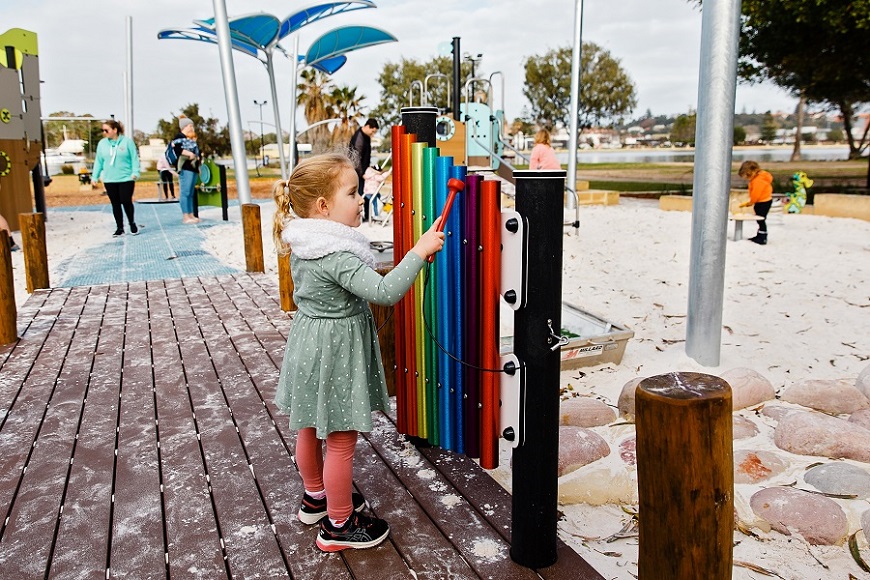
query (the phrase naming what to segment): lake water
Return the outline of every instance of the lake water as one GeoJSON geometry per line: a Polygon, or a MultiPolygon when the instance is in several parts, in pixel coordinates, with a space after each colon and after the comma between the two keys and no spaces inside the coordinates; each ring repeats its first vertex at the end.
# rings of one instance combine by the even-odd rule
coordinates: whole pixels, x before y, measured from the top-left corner
{"type": "MultiPolygon", "coordinates": [[[[578,157],[578,163],[645,163],[694,162],[694,149],[668,148],[666,149],[630,149],[608,150],[580,150],[578,157]]],[[[749,159],[761,162],[788,162],[792,153],[792,147],[758,147],[742,148],[732,150],[732,161],[741,162],[749,159]]],[[[802,159],[808,161],[844,161],[848,159],[849,150],[847,146],[818,147],[802,146],[801,151],[802,159]]],[[[568,151],[561,151],[556,153],[561,163],[568,164],[568,151]]]]}

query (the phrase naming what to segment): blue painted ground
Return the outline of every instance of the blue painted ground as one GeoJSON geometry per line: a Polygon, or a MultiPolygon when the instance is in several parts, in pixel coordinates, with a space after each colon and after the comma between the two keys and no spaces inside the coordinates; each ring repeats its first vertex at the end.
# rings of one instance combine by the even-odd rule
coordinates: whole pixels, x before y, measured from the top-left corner
{"type": "MultiPolygon", "coordinates": [[[[195,225],[183,224],[178,203],[135,203],[135,220],[140,227],[140,233],[133,237],[126,226],[126,234],[118,238],[111,238],[114,223],[110,205],[69,208],[52,208],[50,212],[59,213],[65,211],[94,211],[106,214],[106,242],[83,251],[57,265],[53,275],[57,286],[68,287],[202,276],[212,276],[236,273],[240,270],[226,266],[204,249],[205,235],[208,228],[227,223],[220,220],[220,213],[216,218],[206,219],[195,225]]],[[[230,214],[238,214],[238,203],[230,200],[230,214]]]]}

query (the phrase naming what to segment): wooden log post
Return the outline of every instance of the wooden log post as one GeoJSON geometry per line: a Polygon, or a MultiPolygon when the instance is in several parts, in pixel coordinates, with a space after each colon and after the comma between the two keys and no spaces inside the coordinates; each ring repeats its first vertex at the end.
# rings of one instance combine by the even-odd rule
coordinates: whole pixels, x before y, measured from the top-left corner
{"type": "Polygon", "coordinates": [[[280,305],[282,310],[286,312],[297,310],[297,306],[293,298],[293,293],[295,289],[290,267],[290,252],[278,255],[278,276],[280,305]]]}
{"type": "Polygon", "coordinates": [[[251,272],[265,272],[260,212],[260,207],[256,204],[251,203],[242,205],[242,216],[246,263],[246,271],[251,272]]]}
{"type": "Polygon", "coordinates": [[[17,314],[9,234],[6,230],[0,230],[0,345],[9,344],[17,340],[17,314]]]}
{"type": "MultiPolygon", "coordinates": [[[[395,342],[396,338],[395,325],[392,320],[394,306],[381,306],[374,304],[370,304],[378,334],[381,357],[385,373],[385,379],[389,396],[394,396],[396,392],[396,371],[395,342]]],[[[393,269],[393,265],[379,264],[377,270],[380,275],[384,276],[393,269]]]]}
{"type": "Polygon", "coordinates": [[[26,286],[28,293],[32,293],[36,290],[50,288],[45,229],[45,217],[43,213],[20,213],[19,222],[22,240],[22,248],[25,266],[26,286]]]}
{"type": "Polygon", "coordinates": [[[691,578],[710,580],[730,580],[732,572],[734,508],[732,436],[732,398],[730,386],[719,377],[698,373],[672,373],[647,378],[640,382],[636,391],[636,439],[639,498],[639,533],[638,579],[643,580],[677,580],[691,578]]]}

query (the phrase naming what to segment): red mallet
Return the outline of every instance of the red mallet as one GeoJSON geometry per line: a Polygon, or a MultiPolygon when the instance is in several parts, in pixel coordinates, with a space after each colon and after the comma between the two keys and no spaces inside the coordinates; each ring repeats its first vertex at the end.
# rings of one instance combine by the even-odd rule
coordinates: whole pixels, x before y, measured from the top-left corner
{"type": "MultiPolygon", "coordinates": [[[[461,180],[456,178],[452,178],[448,180],[447,185],[449,193],[441,214],[441,220],[436,230],[437,231],[442,232],[443,231],[453,205],[457,192],[463,191],[465,187],[465,183],[461,180]]],[[[434,260],[434,254],[429,256],[428,260],[431,264],[434,260]]]]}

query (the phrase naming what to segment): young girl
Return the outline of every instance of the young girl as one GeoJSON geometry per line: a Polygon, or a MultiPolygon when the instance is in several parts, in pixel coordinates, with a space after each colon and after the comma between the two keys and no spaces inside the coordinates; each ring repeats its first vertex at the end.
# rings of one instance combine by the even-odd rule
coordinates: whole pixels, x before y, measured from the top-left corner
{"type": "Polygon", "coordinates": [[[296,460],[305,490],[297,517],[305,524],[321,523],[315,545],[327,552],[376,546],[390,534],[387,522],[358,513],[366,506],[361,496],[352,493],[353,458],[358,431],[372,431],[371,411],[389,409],[376,329],[368,302],[384,305],[396,304],[411,286],[428,257],[443,248],[444,234],[436,231],[440,217],[396,267],[383,278],[374,270],[375,261],[367,238],[353,229],[360,225],[363,199],[358,191],[359,178],[348,156],[335,153],[311,157],[298,165],[287,182],[278,181],[273,192],[275,197],[274,238],[280,253],[291,251],[291,270],[295,286],[294,299],[298,307],[289,333],[275,403],[290,416],[290,428],[297,430],[296,460]],[[325,458],[321,441],[326,440],[325,458]]]}
{"type": "Polygon", "coordinates": [[[740,205],[740,207],[753,206],[755,214],[761,218],[758,223],[758,234],[749,240],[764,246],[767,242],[767,234],[766,217],[772,204],[772,186],[773,176],[768,172],[761,169],[756,161],[745,161],[741,166],[738,172],[738,176],[749,180],[749,201],[740,205]]]}

